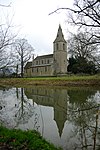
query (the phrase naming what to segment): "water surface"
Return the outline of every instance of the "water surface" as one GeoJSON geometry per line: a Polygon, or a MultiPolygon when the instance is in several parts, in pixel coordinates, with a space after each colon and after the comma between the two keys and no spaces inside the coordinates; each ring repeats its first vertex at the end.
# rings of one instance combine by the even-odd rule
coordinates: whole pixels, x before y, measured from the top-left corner
{"type": "Polygon", "coordinates": [[[32,86],[34,87],[22,88],[0,88],[0,123],[10,128],[19,128],[23,130],[34,129],[40,132],[42,136],[46,138],[48,141],[53,143],[57,146],[61,146],[64,150],[99,150],[100,148],[100,90],[98,89],[86,88],[81,87],[79,88],[51,87],[37,86],[32,86]]]}

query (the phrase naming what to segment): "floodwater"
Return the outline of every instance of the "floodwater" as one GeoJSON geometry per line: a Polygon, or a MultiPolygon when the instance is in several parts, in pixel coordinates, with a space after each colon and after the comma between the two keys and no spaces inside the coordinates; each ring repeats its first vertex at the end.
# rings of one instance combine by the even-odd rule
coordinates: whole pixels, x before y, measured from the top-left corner
{"type": "Polygon", "coordinates": [[[52,143],[56,146],[61,147],[65,150],[99,150],[100,148],[100,89],[84,88],[83,87],[77,88],[54,87],[36,86],[32,86],[34,87],[20,88],[15,88],[17,87],[10,88],[6,88],[0,87],[0,123],[5,126],[9,128],[19,128],[23,130],[34,129],[40,132],[43,137],[48,141],[52,143]]]}

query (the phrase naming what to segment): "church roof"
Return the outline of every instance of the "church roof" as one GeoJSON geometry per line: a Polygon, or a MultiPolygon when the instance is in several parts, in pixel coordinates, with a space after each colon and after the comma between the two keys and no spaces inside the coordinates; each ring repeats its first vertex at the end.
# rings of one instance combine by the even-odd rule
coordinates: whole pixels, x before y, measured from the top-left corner
{"type": "Polygon", "coordinates": [[[32,66],[32,62],[27,62],[24,68],[27,69],[31,67],[32,66]]]}
{"type": "Polygon", "coordinates": [[[54,43],[57,42],[66,42],[64,38],[64,37],[61,26],[60,24],[59,26],[56,38],[54,41],[54,43]]]}
{"type": "Polygon", "coordinates": [[[48,54],[50,55],[44,55],[38,56],[34,59],[36,60],[48,58],[53,58],[53,54],[48,54]]]}

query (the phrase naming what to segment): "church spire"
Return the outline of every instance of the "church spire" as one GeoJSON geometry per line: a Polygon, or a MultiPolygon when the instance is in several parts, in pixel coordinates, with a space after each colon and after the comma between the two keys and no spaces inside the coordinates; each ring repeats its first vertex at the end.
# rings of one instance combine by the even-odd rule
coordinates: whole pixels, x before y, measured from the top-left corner
{"type": "Polygon", "coordinates": [[[64,36],[62,30],[60,23],[59,26],[56,38],[54,42],[60,42],[58,41],[62,42],[65,42],[64,36]]]}

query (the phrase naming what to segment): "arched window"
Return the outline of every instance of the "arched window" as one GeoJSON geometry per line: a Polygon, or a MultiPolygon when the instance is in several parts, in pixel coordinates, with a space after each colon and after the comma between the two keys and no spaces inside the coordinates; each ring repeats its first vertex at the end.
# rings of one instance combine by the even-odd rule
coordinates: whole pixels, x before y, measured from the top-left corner
{"type": "Polygon", "coordinates": [[[43,65],[43,61],[42,59],[42,63],[43,65]]]}
{"type": "Polygon", "coordinates": [[[32,68],[32,72],[34,72],[34,68],[32,68]]]}
{"type": "Polygon", "coordinates": [[[47,72],[47,66],[45,66],[45,72],[47,72]]]}
{"type": "Polygon", "coordinates": [[[47,62],[49,65],[49,58],[47,62]]]}

